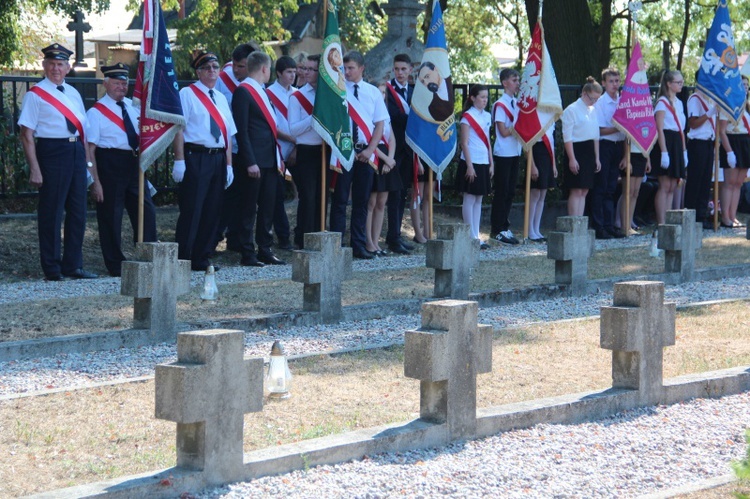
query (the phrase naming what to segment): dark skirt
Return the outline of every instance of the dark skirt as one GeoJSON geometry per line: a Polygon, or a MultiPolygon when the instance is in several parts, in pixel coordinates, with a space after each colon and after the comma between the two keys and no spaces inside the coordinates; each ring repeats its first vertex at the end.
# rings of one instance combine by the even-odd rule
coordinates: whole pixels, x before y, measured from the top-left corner
{"type": "Polygon", "coordinates": [[[645,172],[647,164],[647,160],[642,153],[636,152],[631,152],[630,157],[630,162],[632,170],[631,175],[633,177],[641,177],[645,176],[645,172]]]}
{"type": "MultiPolygon", "coordinates": [[[[746,134],[727,134],[727,137],[737,160],[736,168],[741,169],[746,169],[750,168],[750,135],[746,134]]],[[[729,168],[727,161],[727,154],[723,147],[720,147],[720,168],[729,168]]]]}
{"type": "Polygon", "coordinates": [[[566,161],[565,183],[568,188],[583,189],[591,189],[594,185],[594,176],[596,173],[596,159],[593,139],[582,142],[574,142],[573,145],[574,154],[579,165],[579,170],[578,174],[573,174],[569,168],[569,160],[565,154],[566,161]]]}
{"type": "MultiPolygon", "coordinates": [[[[392,192],[401,190],[403,187],[401,176],[398,169],[398,165],[387,173],[383,173],[383,169],[385,165],[384,161],[380,160],[377,173],[373,176],[373,183],[372,192],[392,192]]],[[[380,150],[386,153],[384,146],[378,146],[380,150]]]]}
{"type": "Polygon", "coordinates": [[[552,188],[556,186],[555,178],[554,177],[552,160],[545,144],[542,141],[535,143],[532,149],[533,159],[538,171],[538,176],[537,180],[531,180],[530,188],[543,190],[552,188]]]}
{"type": "Polygon", "coordinates": [[[683,145],[680,132],[669,130],[664,130],[665,141],[670,160],[670,166],[666,169],[661,167],[661,152],[658,142],[652,150],[651,158],[652,168],[652,174],[659,176],[663,176],[667,175],[672,178],[686,178],[686,166],[684,162],[683,145]]]}
{"type": "Polygon", "coordinates": [[[468,182],[465,177],[467,170],[467,165],[464,160],[460,160],[456,175],[456,187],[457,191],[474,195],[484,196],[490,193],[490,185],[489,164],[473,164],[476,173],[476,177],[472,182],[468,182]]]}

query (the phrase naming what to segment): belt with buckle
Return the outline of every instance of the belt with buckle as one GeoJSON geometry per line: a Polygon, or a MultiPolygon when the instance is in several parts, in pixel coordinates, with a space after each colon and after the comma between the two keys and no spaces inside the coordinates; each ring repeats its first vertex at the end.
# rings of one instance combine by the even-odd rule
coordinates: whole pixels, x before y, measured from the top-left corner
{"type": "Polygon", "coordinates": [[[368,144],[363,143],[359,143],[354,146],[354,150],[358,152],[360,152],[365,149],[367,148],[368,144]]]}
{"type": "Polygon", "coordinates": [[[69,136],[71,137],[63,138],[55,138],[37,137],[37,140],[53,141],[62,142],[70,142],[72,143],[80,141],[80,137],[76,136],[69,136]]]}
{"type": "Polygon", "coordinates": [[[208,154],[216,154],[225,152],[225,148],[209,148],[201,145],[190,143],[185,143],[184,146],[185,150],[191,152],[196,152],[208,154]]]}

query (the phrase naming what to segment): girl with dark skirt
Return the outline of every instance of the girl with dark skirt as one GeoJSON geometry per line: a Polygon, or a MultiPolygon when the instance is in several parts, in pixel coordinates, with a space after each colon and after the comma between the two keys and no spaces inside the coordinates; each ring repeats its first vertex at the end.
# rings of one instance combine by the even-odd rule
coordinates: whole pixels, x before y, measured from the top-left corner
{"type": "Polygon", "coordinates": [[[686,177],[687,157],[686,141],[683,130],[685,129],[686,121],[682,103],[676,96],[681,91],[685,80],[679,71],[666,71],[663,75],[654,112],[658,135],[658,146],[660,153],[660,163],[656,171],[659,181],[659,187],[655,199],[655,207],[657,224],[665,224],[666,211],[672,207],[674,194],[681,180],[686,177]]]}
{"type": "MultiPolygon", "coordinates": [[[[741,188],[747,176],[748,168],[750,168],[750,105],[746,100],[740,120],[736,123],[730,123],[726,114],[720,113],[720,139],[723,146],[720,150],[720,166],[723,170],[724,178],[720,191],[721,211],[721,227],[732,228],[744,226],[736,218],[737,210],[739,203],[741,188]]],[[[747,76],[742,76],[742,81],[747,97],[748,87],[748,80],[747,76]]]]}
{"type": "Polygon", "coordinates": [[[637,235],[639,227],[633,222],[633,217],[635,208],[644,176],[651,171],[650,159],[646,157],[639,146],[635,143],[631,142],[630,163],[631,170],[630,183],[630,212],[627,218],[630,222],[630,227],[627,231],[622,226],[626,217],[626,203],[625,182],[623,176],[623,191],[618,201],[617,208],[617,219],[615,225],[624,233],[631,235],[637,235]]]}
{"type": "MultiPolygon", "coordinates": [[[[488,88],[483,85],[472,85],[469,91],[469,95],[464,106],[463,113],[460,123],[460,134],[461,154],[456,176],[457,189],[463,193],[463,202],[462,211],[464,223],[470,225],[472,238],[479,240],[479,230],[481,215],[482,197],[489,193],[491,187],[490,180],[494,173],[489,136],[491,124],[491,114],[485,110],[488,102],[488,88]]],[[[481,242],[481,249],[489,248],[486,242],[481,242]]]]}
{"type": "Polygon", "coordinates": [[[564,146],[568,167],[565,178],[565,184],[569,187],[568,204],[568,216],[582,216],[584,212],[587,193],[594,185],[594,175],[602,169],[599,158],[599,127],[594,105],[603,92],[601,85],[590,75],[582,88],[581,97],[566,108],[562,115],[564,146]]]}
{"type": "Polygon", "coordinates": [[[553,123],[548,129],[546,133],[549,143],[549,147],[542,139],[533,145],[532,152],[531,182],[529,200],[529,239],[534,242],[546,242],[540,231],[540,225],[547,189],[555,187],[558,173],[555,163],[554,152],[554,136],[555,124],[553,123]]]}

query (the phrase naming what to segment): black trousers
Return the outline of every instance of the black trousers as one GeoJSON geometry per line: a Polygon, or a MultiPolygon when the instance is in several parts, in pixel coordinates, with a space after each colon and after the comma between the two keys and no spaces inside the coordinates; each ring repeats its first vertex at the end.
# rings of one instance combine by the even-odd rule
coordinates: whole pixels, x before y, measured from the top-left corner
{"type": "Polygon", "coordinates": [[[493,156],[494,167],[493,186],[494,194],[491,207],[491,237],[510,228],[509,216],[518,180],[520,156],[506,157],[493,156]]]}
{"type": "Polygon", "coordinates": [[[214,250],[226,178],[226,155],[222,150],[215,153],[199,152],[185,150],[186,170],[184,178],[180,185],[178,191],[180,214],[178,218],[176,230],[176,240],[179,245],[178,255],[180,259],[191,260],[193,269],[202,269],[210,264],[210,256],[214,250]]]}
{"type": "MultiPolygon", "coordinates": [[[[103,202],[96,204],[100,245],[105,264],[111,275],[121,275],[121,264],[125,257],[121,250],[121,239],[123,212],[127,210],[133,232],[133,242],[137,241],[138,226],[139,170],[138,158],[130,151],[115,149],[97,148],[95,152],[98,176],[103,190],[103,202]]],[[[153,242],[157,240],[155,213],[155,208],[149,190],[144,188],[144,217],[143,242],[153,242]]]]}
{"type": "Polygon", "coordinates": [[[366,248],[366,237],[365,230],[367,214],[367,207],[372,187],[374,170],[369,164],[355,160],[351,170],[337,175],[335,188],[331,199],[330,230],[334,232],[339,232],[343,235],[346,229],[346,209],[350,191],[352,200],[350,228],[350,244],[354,252],[363,252],[366,248]]]}
{"type": "Polygon", "coordinates": [[[278,181],[282,180],[276,168],[260,168],[260,178],[248,178],[246,167],[234,166],[236,190],[239,201],[236,223],[238,240],[243,258],[256,254],[256,243],[258,254],[271,254],[273,241],[273,223],[277,185],[278,181]]]}
{"type": "MultiPolygon", "coordinates": [[[[298,192],[297,223],[294,232],[294,243],[300,248],[304,248],[304,234],[321,231],[320,209],[321,201],[321,177],[322,145],[311,145],[297,144],[297,162],[292,171],[293,178],[298,192]]],[[[326,160],[326,168],[328,163],[326,160]]]]}
{"type": "Polygon", "coordinates": [[[688,157],[689,163],[687,173],[687,179],[685,187],[685,208],[696,210],[696,221],[701,222],[706,218],[708,204],[712,182],[711,181],[714,162],[714,140],[709,140],[689,139],[687,146],[688,157]]]}
{"type": "Polygon", "coordinates": [[[388,225],[386,237],[386,243],[391,244],[399,241],[401,234],[401,229],[405,210],[408,187],[413,184],[413,152],[409,149],[408,153],[403,155],[398,159],[397,166],[397,172],[401,176],[403,188],[397,191],[390,192],[387,202],[387,217],[388,225]]]}
{"type": "Polygon", "coordinates": [[[597,230],[606,229],[612,229],[614,226],[616,203],[615,193],[620,172],[619,165],[624,155],[624,141],[615,142],[606,140],[599,140],[599,152],[601,167],[600,172],[594,176],[594,186],[589,194],[591,219],[593,228],[597,230]]]}
{"type": "Polygon", "coordinates": [[[38,215],[38,226],[39,246],[41,266],[45,276],[56,276],[61,274],[68,274],[82,267],[82,245],[85,232],[87,184],[85,151],[81,142],[70,142],[66,139],[50,139],[38,138],[36,145],[36,153],[42,176],[42,185],[39,190],[38,215]],[[60,233],[64,216],[65,220],[64,229],[64,250],[60,233]]]}

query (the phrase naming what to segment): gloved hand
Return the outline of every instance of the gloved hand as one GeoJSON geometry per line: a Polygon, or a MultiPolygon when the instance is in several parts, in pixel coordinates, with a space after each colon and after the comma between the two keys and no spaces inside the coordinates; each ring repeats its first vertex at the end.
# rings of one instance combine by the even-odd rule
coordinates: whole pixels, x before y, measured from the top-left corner
{"type": "Polygon", "coordinates": [[[665,169],[669,168],[670,164],[670,160],[668,152],[662,152],[661,155],[661,161],[660,166],[664,169],[665,169]]]}
{"type": "Polygon", "coordinates": [[[225,189],[226,189],[233,183],[234,177],[233,167],[231,165],[227,165],[227,174],[226,178],[225,189]]]}
{"type": "Polygon", "coordinates": [[[156,195],[157,194],[157,190],[150,181],[147,180],[146,183],[146,187],[152,197],[156,195]]]}
{"type": "Polygon", "coordinates": [[[730,168],[735,168],[737,165],[737,161],[735,153],[733,151],[728,153],[727,154],[727,162],[730,168]]]}
{"type": "Polygon", "coordinates": [[[706,114],[710,119],[718,114],[718,110],[717,106],[712,106],[706,113],[706,114]]]}
{"type": "Polygon", "coordinates": [[[683,152],[683,156],[685,167],[689,166],[688,165],[688,154],[686,150],[684,151],[683,152]]]}
{"type": "Polygon", "coordinates": [[[179,183],[183,180],[186,169],[185,162],[184,160],[175,160],[174,165],[172,171],[172,177],[175,182],[179,183]]]}
{"type": "Polygon", "coordinates": [[[86,170],[87,180],[87,188],[91,186],[94,182],[94,179],[92,175],[88,169],[86,170]]]}

